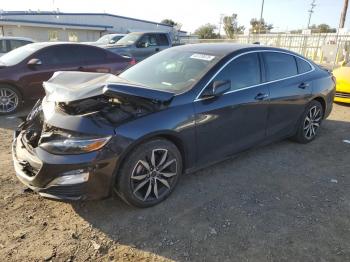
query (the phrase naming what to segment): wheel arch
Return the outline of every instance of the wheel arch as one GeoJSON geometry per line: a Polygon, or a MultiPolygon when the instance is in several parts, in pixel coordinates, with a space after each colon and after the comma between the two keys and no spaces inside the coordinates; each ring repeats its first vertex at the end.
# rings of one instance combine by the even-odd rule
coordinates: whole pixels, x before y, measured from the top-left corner
{"type": "Polygon", "coordinates": [[[315,97],[314,99],[311,99],[317,101],[321,104],[323,111],[323,118],[324,118],[326,111],[327,107],[326,109],[326,102],[324,98],[319,96],[315,97]]]}
{"type": "Polygon", "coordinates": [[[186,156],[186,152],[185,148],[184,143],[180,137],[175,133],[177,132],[169,131],[162,131],[150,134],[149,134],[138,139],[131,143],[119,158],[116,165],[113,176],[112,188],[113,187],[116,181],[120,169],[125,160],[136,147],[142,144],[151,140],[158,139],[163,139],[167,140],[171,142],[176,146],[179,151],[181,155],[182,163],[182,171],[183,173],[186,168],[187,164],[186,156]]]}

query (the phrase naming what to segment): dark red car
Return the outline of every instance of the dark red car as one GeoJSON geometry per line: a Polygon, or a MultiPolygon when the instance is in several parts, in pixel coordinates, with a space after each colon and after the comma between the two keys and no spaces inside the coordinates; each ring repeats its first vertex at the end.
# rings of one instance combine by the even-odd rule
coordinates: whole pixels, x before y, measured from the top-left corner
{"type": "Polygon", "coordinates": [[[98,47],[81,44],[71,43],[33,43],[14,50],[6,54],[0,58],[0,114],[14,113],[21,106],[24,101],[37,99],[44,96],[44,90],[42,86],[42,82],[47,80],[57,71],[79,71],[94,72],[118,74],[126,68],[135,63],[134,59],[118,55],[107,50],[98,47]]]}

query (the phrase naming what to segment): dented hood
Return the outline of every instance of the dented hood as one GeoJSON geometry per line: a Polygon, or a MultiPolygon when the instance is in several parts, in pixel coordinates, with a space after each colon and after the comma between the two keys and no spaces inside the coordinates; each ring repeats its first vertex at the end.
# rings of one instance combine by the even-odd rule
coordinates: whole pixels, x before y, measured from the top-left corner
{"type": "Polygon", "coordinates": [[[174,95],[174,93],[153,89],[130,82],[112,74],[100,73],[92,73],[69,71],[63,71],[65,72],[58,71],[47,81],[43,83],[46,94],[47,101],[58,102],[70,102],[96,96],[103,95],[114,97],[137,97],[164,102],[171,100],[174,95]]]}

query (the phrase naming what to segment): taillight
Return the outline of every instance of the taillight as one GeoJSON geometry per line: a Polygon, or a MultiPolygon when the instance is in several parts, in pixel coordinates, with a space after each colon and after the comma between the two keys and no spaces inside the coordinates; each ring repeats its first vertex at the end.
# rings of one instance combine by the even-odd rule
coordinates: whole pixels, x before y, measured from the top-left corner
{"type": "Polygon", "coordinates": [[[135,57],[134,59],[133,57],[129,63],[131,65],[135,65],[136,63],[135,57]]]}

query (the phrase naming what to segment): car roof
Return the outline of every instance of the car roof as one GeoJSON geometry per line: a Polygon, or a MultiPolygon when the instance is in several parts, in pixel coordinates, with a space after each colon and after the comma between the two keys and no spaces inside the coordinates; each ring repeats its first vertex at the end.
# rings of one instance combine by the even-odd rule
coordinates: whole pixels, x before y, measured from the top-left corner
{"type": "Polygon", "coordinates": [[[131,32],[128,34],[157,34],[161,33],[162,34],[169,34],[169,32],[159,31],[139,31],[137,32],[131,32]]]}
{"type": "MultiPolygon", "coordinates": [[[[36,42],[38,43],[33,43],[29,44],[29,46],[33,46],[39,48],[37,49],[42,48],[50,46],[67,45],[73,45],[86,46],[93,47],[87,44],[82,43],[72,42],[36,42]]],[[[93,46],[94,48],[95,47],[97,46],[93,46]]]]}
{"type": "Polygon", "coordinates": [[[288,50],[272,47],[265,46],[254,44],[249,44],[227,43],[201,43],[199,44],[190,44],[173,47],[175,49],[192,52],[205,53],[214,55],[219,56],[225,56],[237,51],[243,50],[247,49],[247,51],[260,50],[273,50],[291,53],[291,54],[295,54],[293,53],[288,50]]]}
{"type": "Polygon", "coordinates": [[[2,36],[4,37],[0,37],[0,40],[18,40],[29,41],[34,42],[34,40],[30,38],[22,37],[6,36],[2,36]]]}

